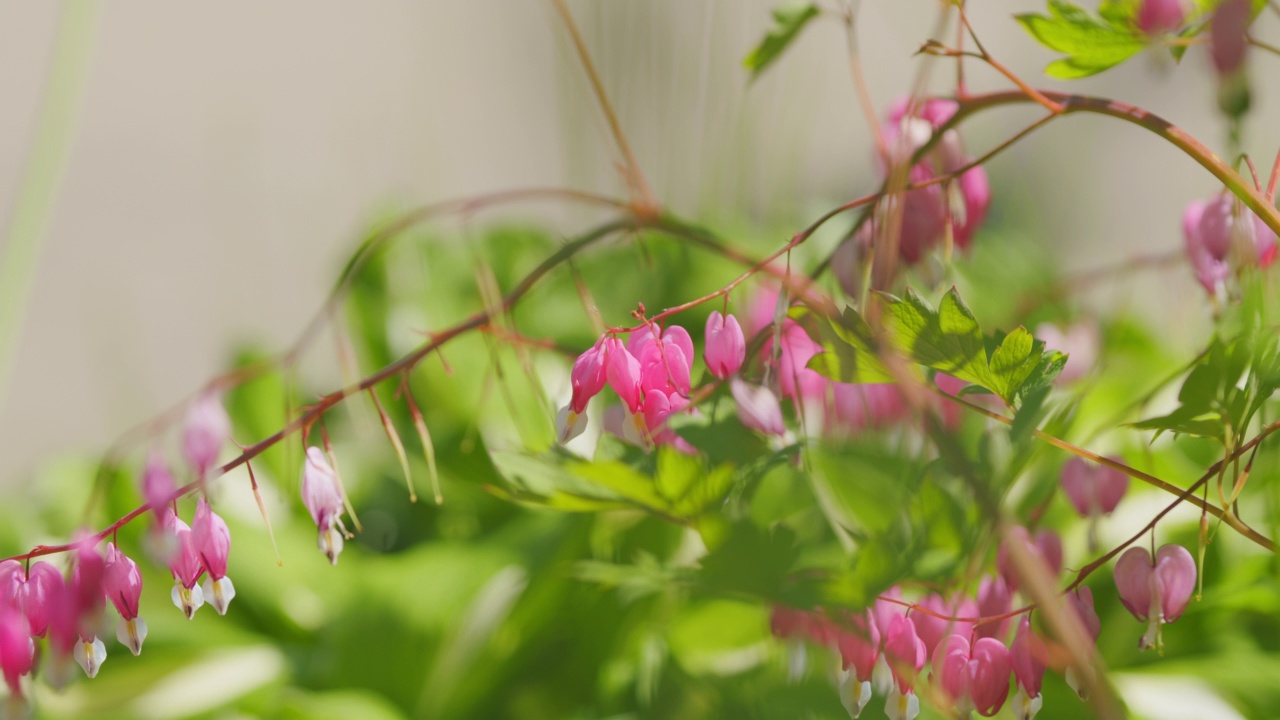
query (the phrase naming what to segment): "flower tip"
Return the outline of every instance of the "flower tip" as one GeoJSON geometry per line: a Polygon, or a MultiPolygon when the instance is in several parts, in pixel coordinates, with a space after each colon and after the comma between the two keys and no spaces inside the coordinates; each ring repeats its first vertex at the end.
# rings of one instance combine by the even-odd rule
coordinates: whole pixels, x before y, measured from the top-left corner
{"type": "Polygon", "coordinates": [[[236,594],[234,586],[230,578],[225,576],[215,580],[207,576],[202,583],[202,593],[207,600],[221,616],[225,616],[230,603],[236,594]]]}
{"type": "Polygon", "coordinates": [[[180,583],[176,583],[171,591],[171,599],[175,606],[182,610],[187,619],[193,619],[196,612],[205,602],[202,589],[199,585],[194,585],[190,588],[186,588],[180,583]]]}
{"type": "Polygon", "coordinates": [[[76,644],[73,655],[76,662],[90,679],[95,678],[102,664],[106,658],[105,646],[100,639],[95,638],[90,641],[82,640],[76,644]]]}
{"type": "Polygon", "coordinates": [[[128,620],[121,620],[117,627],[117,640],[131,651],[134,656],[139,655],[148,632],[147,624],[141,617],[128,620]]]}

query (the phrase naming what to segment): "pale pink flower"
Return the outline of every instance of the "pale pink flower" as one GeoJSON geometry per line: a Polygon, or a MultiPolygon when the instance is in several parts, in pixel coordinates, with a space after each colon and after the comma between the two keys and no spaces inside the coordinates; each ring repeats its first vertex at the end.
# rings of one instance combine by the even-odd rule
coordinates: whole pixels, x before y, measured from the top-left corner
{"type": "MultiPolygon", "coordinates": [[[[1061,573],[1063,565],[1063,552],[1060,538],[1054,531],[1047,529],[1037,532],[1033,539],[1025,528],[1016,525],[1012,530],[1013,540],[1020,542],[1035,556],[1041,561],[1044,568],[1051,577],[1055,578],[1061,573]]],[[[997,552],[997,569],[1012,593],[1018,589],[1018,576],[1009,557],[1005,543],[1002,543],[997,552]]]]}
{"type": "Polygon", "coordinates": [[[231,423],[222,404],[220,396],[217,392],[207,392],[198,398],[188,409],[183,432],[183,449],[186,459],[199,476],[203,477],[216,463],[222,448],[231,437],[231,423]]]}
{"type": "Polygon", "coordinates": [[[1042,706],[1041,687],[1046,667],[1044,661],[1047,657],[1048,651],[1044,641],[1031,630],[1029,617],[1024,615],[1020,621],[1010,653],[1015,681],[1018,691],[1011,704],[1014,716],[1019,720],[1031,720],[1042,706]]]}
{"type": "Polygon", "coordinates": [[[920,599],[917,604],[928,612],[913,612],[912,617],[917,635],[924,644],[926,655],[931,658],[939,644],[948,634],[970,634],[974,628],[973,623],[947,619],[957,617],[974,618],[980,615],[976,603],[970,598],[958,596],[948,601],[935,592],[920,599]]]}
{"type": "Polygon", "coordinates": [[[1135,20],[1137,28],[1146,35],[1157,35],[1176,32],[1182,25],[1185,19],[1185,10],[1181,0],[1141,0],[1135,20]]]}
{"type": "Polygon", "coordinates": [[[192,619],[196,611],[204,604],[205,600],[199,581],[205,571],[198,552],[194,544],[190,527],[170,510],[166,515],[165,524],[166,531],[173,541],[174,552],[168,560],[168,565],[175,580],[175,584],[171,591],[171,599],[175,606],[182,610],[188,619],[192,619]]]}
{"type": "Polygon", "coordinates": [[[1133,547],[1126,551],[1116,563],[1114,577],[1121,602],[1140,621],[1149,620],[1149,630],[1140,641],[1139,646],[1145,648],[1157,646],[1160,642],[1159,633],[1161,624],[1175,621],[1187,607],[1195,587],[1197,574],[1195,562],[1190,553],[1180,545],[1163,545],[1157,552],[1154,560],[1145,548],[1133,547]]]}
{"type": "MultiPolygon", "coordinates": [[[[1004,579],[998,576],[986,576],[981,581],[977,597],[977,606],[978,614],[983,617],[996,617],[1010,613],[1013,608],[1012,590],[1008,586],[1004,579]]],[[[1011,619],[1006,618],[999,621],[980,624],[975,629],[975,636],[980,637],[990,637],[999,638],[1005,636],[1011,619]]]]}
{"type": "Polygon", "coordinates": [[[117,640],[130,649],[135,656],[139,654],[148,632],[147,624],[139,615],[139,603],[142,590],[142,578],[136,563],[117,548],[114,543],[108,543],[107,547],[102,590],[120,614],[121,620],[117,627],[117,640]]]}
{"type": "Polygon", "coordinates": [[[148,505],[158,520],[163,518],[163,513],[178,489],[165,457],[160,451],[153,449],[149,455],[147,464],[142,479],[142,491],[148,505]]]}
{"type": "Polygon", "coordinates": [[[732,377],[729,382],[731,394],[736,404],[738,419],[748,428],[768,435],[781,436],[786,432],[782,411],[776,396],[768,388],[749,384],[737,377],[732,377]]]}
{"type": "Polygon", "coordinates": [[[1056,380],[1057,383],[1070,384],[1086,376],[1095,367],[1101,342],[1097,325],[1090,321],[1081,321],[1068,326],[1064,330],[1051,323],[1043,323],[1036,328],[1034,336],[1044,342],[1046,351],[1055,350],[1068,355],[1066,364],[1056,380]]]}
{"type": "Polygon", "coordinates": [[[303,501],[318,529],[318,546],[332,564],[336,565],[338,557],[343,548],[346,529],[341,520],[344,509],[343,495],[335,472],[320,448],[313,446],[308,448],[302,474],[301,496],[303,501]]]}
{"type": "Polygon", "coordinates": [[[191,529],[192,542],[208,575],[202,584],[203,595],[220,615],[225,615],[229,603],[235,596],[235,588],[227,574],[227,566],[230,542],[230,532],[224,520],[212,511],[207,501],[202,498],[198,502],[191,529]]]}
{"type": "Polygon", "coordinates": [[[1079,457],[1073,457],[1064,464],[1061,476],[1062,488],[1073,506],[1082,517],[1091,517],[1099,515],[1109,515],[1116,507],[1127,491],[1129,479],[1126,474],[1109,466],[1092,464],[1079,457]]]}
{"type": "Polygon", "coordinates": [[[947,637],[938,648],[933,657],[932,671],[935,682],[953,702],[957,713],[963,715],[974,710],[985,716],[992,716],[1002,707],[1008,696],[1010,675],[1013,665],[1008,649],[998,640],[986,637],[977,640],[971,645],[966,636],[953,634],[947,637]]]}
{"type": "Polygon", "coordinates": [[[1209,36],[1210,44],[1210,54],[1214,67],[1221,76],[1231,75],[1241,68],[1244,62],[1247,45],[1246,36],[1252,17],[1252,9],[1250,0],[1224,0],[1216,9],[1211,20],[1209,36]]]}

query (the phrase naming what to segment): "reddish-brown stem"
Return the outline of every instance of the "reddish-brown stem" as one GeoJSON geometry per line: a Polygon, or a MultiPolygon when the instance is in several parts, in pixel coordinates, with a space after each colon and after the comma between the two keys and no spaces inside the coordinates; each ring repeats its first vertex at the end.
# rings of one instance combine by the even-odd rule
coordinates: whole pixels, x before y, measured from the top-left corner
{"type": "Polygon", "coordinates": [[[1269,202],[1274,202],[1277,186],[1277,182],[1280,182],[1280,151],[1278,149],[1269,178],[1264,198],[1269,202]]]}

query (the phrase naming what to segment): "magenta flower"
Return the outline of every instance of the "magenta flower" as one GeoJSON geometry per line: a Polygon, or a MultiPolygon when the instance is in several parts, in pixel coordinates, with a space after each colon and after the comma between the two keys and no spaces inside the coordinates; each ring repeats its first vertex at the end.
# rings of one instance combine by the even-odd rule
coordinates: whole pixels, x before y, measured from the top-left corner
{"type": "Polygon", "coordinates": [[[1114,577],[1121,601],[1139,621],[1149,621],[1148,632],[1140,639],[1139,646],[1143,649],[1159,646],[1160,642],[1160,628],[1163,623],[1175,621],[1185,610],[1195,587],[1197,574],[1195,562],[1190,553],[1180,545],[1163,545],[1157,552],[1154,561],[1146,548],[1134,547],[1126,551],[1116,563],[1114,577]]]}
{"type": "Polygon", "coordinates": [[[202,498],[198,502],[191,528],[191,540],[208,575],[202,584],[202,594],[220,615],[225,615],[229,603],[235,596],[235,588],[227,574],[227,565],[230,542],[230,532],[224,520],[212,511],[207,501],[202,498]]]}
{"type": "Polygon", "coordinates": [[[709,369],[714,376],[723,380],[736,373],[741,367],[745,359],[746,342],[743,332],[736,318],[731,314],[722,316],[720,312],[714,310],[708,318],[705,332],[706,344],[705,359],[709,369]]]}
{"type": "Polygon", "coordinates": [[[197,399],[188,409],[183,432],[183,451],[188,462],[200,477],[204,476],[216,463],[222,448],[231,437],[231,424],[217,392],[207,392],[197,399]]]}
{"type": "Polygon", "coordinates": [[[1107,515],[1112,512],[1126,493],[1129,483],[1129,477],[1120,471],[1105,465],[1094,465],[1078,457],[1073,457],[1064,464],[1061,476],[1062,488],[1073,506],[1082,517],[1094,517],[1098,515],[1107,515]]]}
{"type": "Polygon", "coordinates": [[[842,660],[842,672],[840,687],[840,699],[852,718],[857,718],[871,697],[871,680],[879,654],[880,635],[868,609],[858,613],[851,613],[846,617],[851,628],[838,628],[835,641],[842,660]]]}
{"type": "Polygon", "coordinates": [[[781,437],[786,431],[782,411],[776,396],[767,387],[751,385],[737,377],[732,377],[729,381],[730,391],[736,405],[738,419],[748,428],[769,435],[781,437]]]}
{"type": "Polygon", "coordinates": [[[918,636],[924,644],[927,657],[932,657],[937,647],[946,636],[953,634],[968,634],[974,630],[973,623],[955,621],[946,618],[951,617],[975,618],[979,616],[978,606],[972,599],[965,597],[956,597],[949,601],[945,600],[941,595],[934,593],[921,598],[917,604],[927,612],[913,613],[912,618],[918,636]]]}
{"type": "Polygon", "coordinates": [[[1157,35],[1176,32],[1183,24],[1185,17],[1185,12],[1181,0],[1141,0],[1135,20],[1137,28],[1146,35],[1157,35]]]}
{"type": "Polygon", "coordinates": [[[981,638],[972,644],[964,635],[949,635],[934,653],[932,669],[934,681],[952,700],[958,714],[963,715],[974,710],[984,716],[992,716],[1005,704],[1009,689],[1009,677],[1013,667],[1009,650],[998,640],[991,638],[981,638]]]}
{"type": "MultiPolygon", "coordinates": [[[[1061,573],[1063,565],[1063,552],[1060,537],[1053,531],[1048,529],[1037,532],[1033,540],[1025,528],[1018,526],[1012,529],[1013,539],[1021,543],[1035,556],[1039,558],[1047,572],[1055,578],[1061,573]]],[[[1003,542],[997,552],[997,569],[1012,593],[1018,590],[1018,578],[1003,542]]]]}
{"type": "Polygon", "coordinates": [[[318,546],[332,564],[336,565],[338,557],[343,548],[346,530],[341,520],[344,507],[343,494],[335,472],[320,448],[313,446],[307,449],[307,455],[302,474],[301,496],[304,504],[318,528],[318,546]]]}
{"type": "Polygon", "coordinates": [[[595,345],[576,359],[571,372],[572,395],[569,404],[558,411],[556,419],[557,436],[560,443],[566,443],[581,434],[585,428],[587,420],[586,411],[589,400],[601,391],[606,383],[606,356],[602,342],[598,340],[595,345]]]}
{"type": "Polygon", "coordinates": [[[0,562],[0,603],[18,611],[28,621],[30,636],[43,638],[49,625],[52,598],[61,591],[64,582],[62,576],[55,567],[43,560],[31,564],[29,571],[18,560],[0,562]]]}
{"type": "MultiPolygon", "coordinates": [[[[978,614],[983,617],[995,617],[1011,613],[1013,606],[1012,590],[1008,586],[1004,579],[998,576],[989,576],[983,578],[980,584],[977,599],[978,614]]],[[[1006,636],[1010,620],[1006,618],[996,622],[991,622],[979,625],[975,629],[975,636],[980,637],[991,637],[998,638],[1006,636]]]]}
{"type": "Polygon", "coordinates": [[[95,677],[106,657],[105,645],[96,635],[96,629],[101,623],[101,616],[106,597],[104,589],[105,571],[105,561],[96,549],[97,539],[84,537],[78,544],[74,553],[74,566],[71,573],[71,579],[63,587],[61,607],[55,606],[51,625],[63,638],[54,637],[51,630],[51,644],[57,652],[66,648],[66,633],[73,633],[74,648],[71,656],[89,678],[95,677]]]}
{"type": "Polygon", "coordinates": [[[171,591],[171,599],[175,606],[182,610],[188,619],[192,619],[196,611],[204,604],[205,600],[199,581],[205,570],[193,540],[190,527],[170,510],[166,516],[165,527],[173,542],[174,551],[167,563],[176,582],[171,591]]]}
{"type": "Polygon", "coordinates": [[[23,695],[20,682],[21,676],[29,674],[33,667],[35,646],[28,633],[28,623],[17,609],[0,602],[0,670],[16,704],[22,700],[23,695]]]}
{"type": "Polygon", "coordinates": [[[1250,0],[1224,0],[1216,9],[1212,18],[1209,35],[1211,59],[1218,74],[1222,76],[1232,75],[1243,66],[1247,44],[1247,31],[1252,18],[1252,9],[1250,0]]]}
{"type": "Polygon", "coordinates": [[[1018,691],[1012,702],[1013,715],[1019,720],[1031,720],[1044,704],[1041,692],[1042,682],[1046,667],[1044,661],[1049,652],[1043,640],[1032,631],[1029,617],[1024,615],[1020,621],[1010,653],[1015,681],[1018,691]]]}
{"type": "Polygon", "coordinates": [[[628,350],[621,340],[615,337],[605,338],[602,345],[605,354],[607,383],[621,399],[631,414],[639,412],[642,405],[641,372],[639,361],[628,350]]]}
{"type": "Polygon", "coordinates": [[[103,590],[106,596],[113,604],[121,616],[121,621],[117,626],[117,639],[137,656],[147,635],[147,623],[139,617],[139,602],[142,590],[142,579],[136,563],[122,552],[112,543],[108,543],[106,554],[103,582],[103,590]]]}
{"type": "Polygon", "coordinates": [[[919,702],[913,691],[916,675],[926,662],[926,648],[917,635],[912,619],[897,614],[890,620],[888,631],[884,636],[883,651],[895,682],[886,701],[885,712],[891,720],[912,720],[919,714],[919,702]]]}

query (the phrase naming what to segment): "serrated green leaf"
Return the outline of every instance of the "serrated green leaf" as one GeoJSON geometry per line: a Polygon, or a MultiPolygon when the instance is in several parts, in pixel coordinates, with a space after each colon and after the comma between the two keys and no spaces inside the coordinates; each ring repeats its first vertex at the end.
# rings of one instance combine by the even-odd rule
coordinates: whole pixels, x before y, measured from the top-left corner
{"type": "Polygon", "coordinates": [[[880,362],[873,331],[863,318],[849,307],[839,316],[826,318],[819,326],[818,339],[824,350],[812,358],[807,367],[832,380],[853,383],[881,383],[892,382],[896,380],[880,362]]]}
{"type": "Polygon", "coordinates": [[[816,4],[809,2],[784,5],[773,10],[774,25],[756,47],[747,55],[743,62],[744,66],[751,71],[753,80],[757,77],[784,52],[809,22],[821,13],[816,4]]]}
{"type": "Polygon", "coordinates": [[[990,363],[991,375],[1004,385],[1002,389],[1011,400],[1013,391],[1020,388],[1037,367],[1042,351],[1036,350],[1034,339],[1024,327],[1019,327],[1006,336],[1001,344],[992,355],[990,363]]]}
{"type": "Polygon", "coordinates": [[[1064,79],[1071,79],[1089,76],[1118,65],[1141,51],[1148,41],[1134,29],[1126,12],[1114,7],[1107,7],[1107,17],[1099,18],[1076,6],[1060,0],[1050,0],[1048,4],[1049,15],[1027,14],[1015,16],[1019,23],[1041,44],[1067,56],[1050,64],[1045,71],[1048,76],[1064,79]]]}

